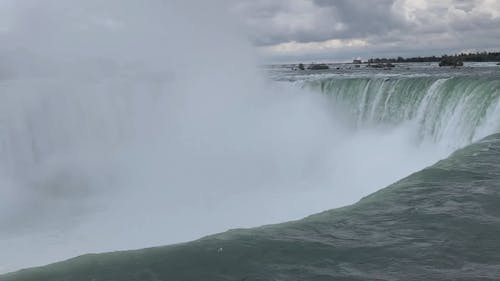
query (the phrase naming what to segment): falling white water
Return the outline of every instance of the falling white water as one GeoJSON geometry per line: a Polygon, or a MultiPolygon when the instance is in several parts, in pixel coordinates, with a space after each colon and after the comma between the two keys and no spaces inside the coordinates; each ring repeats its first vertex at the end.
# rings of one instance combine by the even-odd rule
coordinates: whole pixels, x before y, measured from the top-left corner
{"type": "Polygon", "coordinates": [[[500,80],[495,76],[479,77],[475,76],[441,77],[437,76],[417,77],[402,77],[343,78],[323,79],[305,83],[308,88],[319,90],[335,100],[337,105],[358,109],[349,113],[357,119],[357,128],[383,126],[396,127],[412,123],[418,136],[417,142],[433,144],[449,152],[485,137],[500,130],[500,116],[498,109],[500,102],[500,80]]]}
{"type": "MultiPolygon", "coordinates": [[[[371,87],[395,97],[397,91],[383,91],[385,86],[377,82],[359,83],[363,100],[332,108],[329,97],[290,86],[276,85],[261,78],[251,50],[242,34],[226,13],[224,2],[176,1],[79,1],[35,0],[10,3],[12,19],[2,36],[0,96],[0,272],[47,263],[86,253],[145,247],[190,240],[208,234],[236,227],[247,227],[299,218],[312,213],[351,203],[384,186],[445,156],[450,150],[428,143],[417,142],[421,124],[403,118],[393,127],[352,126],[351,109],[362,111],[362,120],[368,117],[377,125],[379,116],[394,117],[399,112],[392,106],[392,98],[376,95],[372,109],[365,101],[373,100],[371,87]],[[377,108],[384,102],[386,107],[380,116],[377,108]]],[[[496,124],[483,121],[483,134],[496,124]]],[[[486,114],[496,116],[498,106],[486,114]]]]}

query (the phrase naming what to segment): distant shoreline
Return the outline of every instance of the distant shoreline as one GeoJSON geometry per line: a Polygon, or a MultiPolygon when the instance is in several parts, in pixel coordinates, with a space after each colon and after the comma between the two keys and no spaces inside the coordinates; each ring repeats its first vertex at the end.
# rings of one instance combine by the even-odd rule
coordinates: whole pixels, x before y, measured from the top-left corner
{"type": "Polygon", "coordinates": [[[433,56],[429,56],[423,57],[419,56],[417,57],[405,58],[400,56],[396,58],[371,58],[366,61],[361,63],[397,63],[420,62],[440,62],[448,59],[452,59],[464,62],[500,62],[500,52],[479,52],[475,53],[463,53],[451,55],[433,56]]]}
{"type": "Polygon", "coordinates": [[[438,63],[446,59],[456,60],[464,62],[500,62],[500,51],[498,52],[487,52],[465,53],[446,55],[446,54],[439,56],[419,56],[406,58],[401,56],[384,58],[372,58],[365,60],[358,59],[350,60],[336,61],[328,59],[318,59],[312,60],[308,59],[300,60],[277,62],[273,62],[265,63],[265,65],[297,65],[300,63],[308,63],[312,64],[316,63],[335,64],[362,64],[395,63],[430,63],[434,62],[438,63]]]}

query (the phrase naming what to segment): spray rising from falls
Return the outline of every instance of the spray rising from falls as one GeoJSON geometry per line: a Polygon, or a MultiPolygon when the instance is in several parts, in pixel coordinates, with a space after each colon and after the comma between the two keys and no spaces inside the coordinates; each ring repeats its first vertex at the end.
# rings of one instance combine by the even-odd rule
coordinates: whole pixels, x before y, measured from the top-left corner
{"type": "MultiPolygon", "coordinates": [[[[374,158],[351,148],[343,125],[339,123],[320,95],[307,95],[290,87],[281,88],[266,82],[258,71],[252,51],[234,24],[227,23],[226,6],[216,1],[147,1],[88,1],[30,0],[12,3],[13,21],[1,35],[0,89],[0,272],[51,262],[84,253],[146,247],[188,240],[234,227],[252,226],[297,218],[337,205],[352,202],[367,193],[366,186],[376,188],[417,167],[408,167],[389,175],[375,171],[369,182],[353,176],[362,157],[374,158]],[[350,190],[343,193],[339,188],[348,186],[350,190]]],[[[394,138],[382,141],[397,142],[394,138]]]]}
{"type": "Polygon", "coordinates": [[[306,83],[307,87],[320,91],[331,97],[337,105],[347,108],[357,127],[383,126],[396,127],[403,124],[413,126],[416,133],[416,141],[422,143],[435,143],[445,148],[450,152],[500,130],[500,80],[495,77],[462,76],[454,77],[399,77],[344,78],[323,79],[306,83]]]}
{"type": "MultiPolygon", "coordinates": [[[[403,81],[358,79],[318,82],[316,86],[328,92],[327,85],[346,85],[331,91],[341,108],[352,110],[362,126],[351,127],[347,117],[330,106],[326,97],[287,86],[277,86],[263,79],[258,72],[250,49],[233,24],[226,22],[225,6],[216,1],[148,1],[148,5],[134,1],[79,1],[33,1],[15,3],[16,22],[7,35],[3,35],[0,96],[0,272],[42,264],[85,253],[145,247],[188,240],[230,228],[252,226],[299,218],[309,214],[356,201],[363,196],[439,159],[433,146],[424,148],[413,145],[413,129],[399,125],[405,120],[416,120],[418,104],[422,104],[436,79],[403,81]],[[381,130],[368,124],[381,121],[394,125],[388,130],[381,130]],[[415,98],[416,102],[400,100],[399,91],[415,98]],[[399,115],[393,112],[400,112],[402,117],[392,122],[384,121],[399,115]],[[417,89],[403,91],[407,82],[417,89]],[[399,111],[414,106],[406,116],[399,111]]],[[[434,94],[427,103],[434,106],[443,95],[434,94]]],[[[483,116],[496,114],[493,109],[483,116]]]]}

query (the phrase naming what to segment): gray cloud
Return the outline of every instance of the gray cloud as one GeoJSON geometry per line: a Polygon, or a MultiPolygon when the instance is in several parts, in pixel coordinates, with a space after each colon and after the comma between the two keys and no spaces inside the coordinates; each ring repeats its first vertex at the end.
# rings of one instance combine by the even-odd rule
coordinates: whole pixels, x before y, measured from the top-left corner
{"type": "Polygon", "coordinates": [[[234,10],[248,28],[251,38],[256,45],[276,56],[299,56],[319,54],[341,54],[346,57],[350,57],[362,54],[392,53],[397,54],[401,53],[422,54],[441,52],[459,51],[463,49],[492,49],[500,47],[500,1],[492,0],[444,0],[440,1],[424,0],[388,0],[366,1],[338,0],[237,0],[234,10]],[[353,46],[352,40],[360,40],[366,44],[353,46]]]}
{"type": "Polygon", "coordinates": [[[395,1],[393,0],[379,0],[376,5],[371,4],[366,1],[362,2],[361,1],[339,0],[334,1],[322,0],[315,0],[314,2],[320,7],[326,9],[330,9],[335,12],[331,15],[335,20],[342,23],[345,27],[345,29],[335,34],[343,38],[356,38],[370,36],[374,34],[382,34],[401,27],[407,24],[392,7],[395,1]]]}
{"type": "Polygon", "coordinates": [[[345,0],[326,1],[328,0],[298,1],[293,0],[287,1],[261,1],[241,0],[236,10],[243,16],[244,20],[254,31],[255,36],[254,41],[259,45],[269,45],[291,41],[303,42],[322,41],[334,38],[356,38],[370,36],[374,34],[382,34],[398,28],[407,24],[393,9],[394,0],[379,0],[376,5],[370,5],[365,2],[345,0]]]}

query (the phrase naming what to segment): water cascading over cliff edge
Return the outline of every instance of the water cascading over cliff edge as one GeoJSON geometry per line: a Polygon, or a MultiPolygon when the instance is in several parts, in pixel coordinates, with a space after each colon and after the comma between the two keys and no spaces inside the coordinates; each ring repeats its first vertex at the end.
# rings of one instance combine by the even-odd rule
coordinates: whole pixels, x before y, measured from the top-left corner
{"type": "MultiPolygon", "coordinates": [[[[434,141],[421,146],[413,126],[400,122],[381,129],[382,122],[359,122],[367,113],[352,116],[346,111],[370,108],[361,102],[351,106],[331,99],[316,92],[270,83],[258,72],[252,52],[237,28],[220,15],[223,6],[212,1],[208,3],[151,1],[146,5],[133,1],[48,1],[21,1],[15,5],[16,21],[7,35],[3,34],[1,75],[0,190],[0,272],[42,264],[86,253],[145,247],[189,240],[230,228],[253,226],[299,218],[309,214],[349,203],[435,161],[451,152],[450,148],[441,149],[434,141]]],[[[366,95],[363,100],[376,99],[377,93],[364,92],[366,85],[355,95],[366,95]]],[[[411,94],[425,96],[426,92],[414,90],[411,94]]]]}

